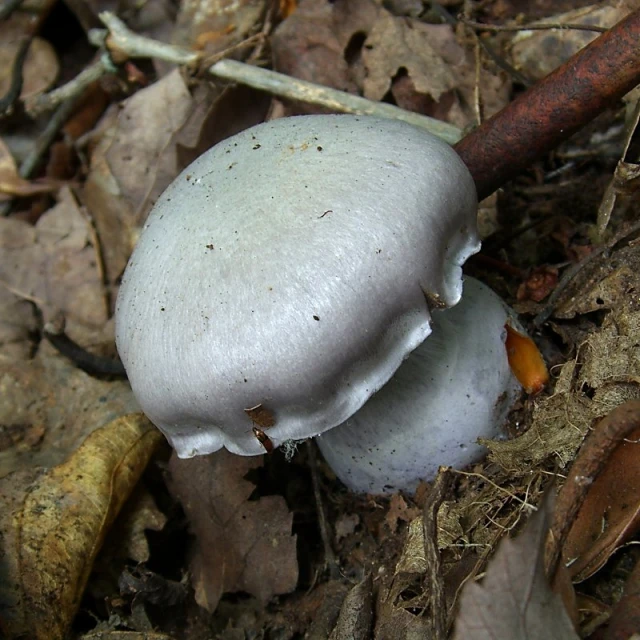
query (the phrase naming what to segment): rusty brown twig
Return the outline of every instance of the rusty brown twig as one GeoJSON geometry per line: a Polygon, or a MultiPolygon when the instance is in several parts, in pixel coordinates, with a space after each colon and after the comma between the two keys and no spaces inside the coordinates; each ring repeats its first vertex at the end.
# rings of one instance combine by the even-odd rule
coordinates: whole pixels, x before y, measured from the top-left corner
{"type": "Polygon", "coordinates": [[[486,197],[566,139],[627,93],[640,82],[640,10],[636,10],[569,60],[459,142],[455,146],[474,178],[480,199],[486,197]]]}

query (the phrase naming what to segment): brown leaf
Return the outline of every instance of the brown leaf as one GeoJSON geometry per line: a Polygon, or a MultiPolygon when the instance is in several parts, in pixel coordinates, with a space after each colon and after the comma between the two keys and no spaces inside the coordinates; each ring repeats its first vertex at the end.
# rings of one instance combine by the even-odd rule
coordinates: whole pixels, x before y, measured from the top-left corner
{"type": "Polygon", "coordinates": [[[224,450],[211,455],[181,460],[174,455],[170,462],[172,490],[183,506],[197,540],[197,548],[191,563],[192,582],[195,589],[197,602],[209,611],[214,611],[222,594],[229,592],[245,591],[265,603],[274,595],[287,593],[295,589],[298,576],[296,552],[296,537],[291,535],[292,518],[281,496],[265,496],[256,501],[248,501],[255,487],[243,476],[262,465],[262,458],[237,456],[224,450]]]}
{"type": "Polygon", "coordinates": [[[569,534],[563,550],[564,559],[575,582],[579,582],[588,578],[605,564],[609,557],[637,532],[640,524],[640,430],[636,430],[627,441],[616,448],[609,459],[606,466],[592,484],[569,534]]]}
{"type": "Polygon", "coordinates": [[[162,436],[141,413],[121,418],[96,431],[62,464],[48,471],[12,474],[1,480],[5,506],[0,512],[0,530],[4,543],[5,560],[0,593],[0,614],[10,635],[49,640],[64,638],[78,607],[96,555],[109,528],[138,480],[157,444],[162,441],[162,436]]]}
{"type": "Polygon", "coordinates": [[[385,517],[385,522],[392,534],[395,534],[400,521],[406,523],[411,521],[420,515],[420,511],[417,507],[408,505],[404,497],[400,494],[394,494],[390,499],[388,512],[385,517]]]}
{"type": "MultiPolygon", "coordinates": [[[[22,99],[47,90],[57,78],[59,73],[59,65],[56,53],[52,46],[46,41],[36,36],[31,43],[23,67],[23,85],[20,95],[22,99]]],[[[16,57],[20,44],[21,39],[29,34],[33,28],[33,21],[27,12],[14,12],[10,18],[0,21],[0,95],[4,96],[9,88],[16,57]]]]}
{"type": "Polygon", "coordinates": [[[69,321],[95,328],[102,327],[109,317],[100,273],[99,262],[90,224],[79,208],[71,191],[66,187],[60,191],[58,204],[41,217],[35,226],[12,218],[0,219],[0,282],[15,294],[37,303],[47,321],[60,310],[69,321]]]}
{"type": "Polygon", "coordinates": [[[469,582],[464,586],[460,599],[459,613],[455,625],[453,640],[494,640],[498,637],[513,640],[529,640],[533,638],[543,638],[547,640],[577,640],[578,636],[560,599],[551,589],[546,578],[544,568],[544,546],[549,524],[549,501],[546,501],[527,523],[521,534],[514,539],[506,539],[502,541],[488,567],[482,583],[469,582]]]}
{"type": "Polygon", "coordinates": [[[118,417],[137,410],[137,406],[128,383],[121,381],[102,381],[89,376],[53,350],[49,345],[43,345],[34,359],[15,361],[0,358],[0,425],[4,426],[2,454],[0,458],[0,478],[16,469],[26,466],[53,466],[60,463],[92,432],[118,417]]]}
{"type": "Polygon", "coordinates": [[[145,534],[146,530],[161,531],[164,527],[167,520],[166,516],[159,510],[151,493],[144,486],[138,485],[124,507],[106,541],[101,557],[106,558],[110,561],[114,558],[120,558],[131,559],[139,563],[147,562],[150,557],[149,545],[145,534]]]}
{"type": "Polygon", "coordinates": [[[373,620],[373,581],[370,573],[347,593],[341,609],[335,626],[328,640],[366,640],[370,637],[373,620]]]}
{"type": "Polygon", "coordinates": [[[26,359],[31,356],[34,346],[32,338],[37,328],[37,321],[35,309],[30,302],[19,297],[0,284],[0,352],[3,358],[10,360],[26,359]]]}
{"type": "Polygon", "coordinates": [[[18,169],[10,150],[1,138],[0,141],[0,202],[7,201],[15,196],[26,197],[55,191],[59,187],[49,184],[42,184],[34,183],[24,179],[19,176],[18,169]]]}
{"type": "Polygon", "coordinates": [[[390,88],[392,79],[396,76],[400,69],[404,69],[412,80],[417,92],[421,94],[431,96],[437,103],[441,96],[455,87],[455,79],[449,67],[438,53],[434,50],[426,36],[429,31],[421,22],[402,18],[397,18],[386,12],[382,12],[366,40],[363,52],[363,58],[368,74],[364,82],[364,96],[373,100],[381,100],[390,88]]]}
{"type": "MultiPolygon", "coordinates": [[[[302,0],[294,13],[280,24],[273,34],[272,41],[275,68],[282,73],[353,93],[358,93],[358,75],[364,76],[364,68],[360,69],[360,52],[357,43],[361,46],[380,10],[372,0],[343,0],[333,3],[302,0]]],[[[300,105],[299,110],[306,112],[314,109],[300,105]]]]}
{"type": "Polygon", "coordinates": [[[181,46],[202,50],[208,55],[220,52],[242,41],[256,31],[265,11],[266,0],[216,0],[212,2],[204,3],[199,0],[186,0],[181,2],[172,38],[173,43],[181,46]]]}
{"type": "MultiPolygon", "coordinates": [[[[524,29],[513,37],[512,54],[515,67],[524,71],[525,75],[530,78],[539,79],[547,75],[577,52],[596,38],[599,34],[593,31],[569,29],[539,30],[534,31],[524,29]]],[[[550,16],[541,21],[546,24],[569,23],[607,27],[611,27],[625,17],[629,11],[622,6],[610,6],[598,5],[594,5],[581,8],[560,15],[550,16]]]]}

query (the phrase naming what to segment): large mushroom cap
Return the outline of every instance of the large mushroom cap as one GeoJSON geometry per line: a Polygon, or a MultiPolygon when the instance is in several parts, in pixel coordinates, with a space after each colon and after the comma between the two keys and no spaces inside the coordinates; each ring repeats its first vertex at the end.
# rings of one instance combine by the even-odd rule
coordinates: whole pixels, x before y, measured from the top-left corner
{"type": "Polygon", "coordinates": [[[163,431],[181,458],[209,453],[223,447],[246,456],[265,452],[253,431],[253,419],[277,447],[284,440],[312,437],[345,421],[388,381],[405,357],[430,334],[430,307],[455,305],[461,294],[461,264],[478,249],[475,188],[471,175],[453,150],[437,138],[402,122],[344,115],[295,117],[265,123],[219,143],[191,164],[167,189],[153,208],[124,276],[116,308],[116,342],[135,395],[146,414],[163,431]]]}

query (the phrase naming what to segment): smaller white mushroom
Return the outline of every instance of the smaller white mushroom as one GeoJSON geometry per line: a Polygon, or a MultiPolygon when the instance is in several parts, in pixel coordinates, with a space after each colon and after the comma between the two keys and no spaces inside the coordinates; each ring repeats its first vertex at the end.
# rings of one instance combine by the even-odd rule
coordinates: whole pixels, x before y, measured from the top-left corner
{"type": "Polygon", "coordinates": [[[391,493],[399,490],[414,491],[421,480],[433,479],[440,465],[461,468],[479,460],[485,451],[476,439],[500,437],[505,419],[521,388],[510,368],[505,341],[507,320],[513,322],[511,312],[496,294],[476,280],[466,277],[461,302],[450,309],[433,312],[433,332],[406,360],[388,383],[345,423],[321,435],[317,440],[325,458],[338,477],[354,492],[391,493]]]}

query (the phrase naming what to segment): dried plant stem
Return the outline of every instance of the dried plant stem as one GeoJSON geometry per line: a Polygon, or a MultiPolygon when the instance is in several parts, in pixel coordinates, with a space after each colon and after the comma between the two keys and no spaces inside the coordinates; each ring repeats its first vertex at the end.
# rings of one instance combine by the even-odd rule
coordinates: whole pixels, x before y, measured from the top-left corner
{"type": "Polygon", "coordinates": [[[64,102],[82,94],[94,82],[98,80],[103,76],[109,73],[113,73],[117,71],[108,55],[104,54],[95,62],[85,69],[72,80],[67,83],[48,93],[35,95],[33,98],[25,100],[25,108],[28,114],[34,118],[57,107],[64,102]]]}
{"type": "Polygon", "coordinates": [[[438,512],[452,484],[453,477],[448,468],[441,467],[426,500],[423,511],[423,521],[424,549],[427,569],[425,586],[429,593],[431,632],[432,640],[446,640],[448,625],[448,613],[440,552],[438,545],[438,512]]]}
{"type": "MultiPolygon", "coordinates": [[[[246,85],[282,98],[314,105],[341,112],[382,117],[404,121],[428,130],[452,144],[460,140],[461,132],[457,127],[389,104],[372,101],[365,98],[313,83],[297,79],[274,71],[232,60],[226,59],[211,65],[206,72],[217,78],[246,85]]],[[[133,33],[113,13],[103,12],[99,16],[109,31],[104,43],[117,64],[129,58],[155,58],[196,70],[201,66],[201,54],[186,49],[156,41],[133,33]]]]}
{"type": "Polygon", "coordinates": [[[571,58],[554,72],[536,84],[454,146],[473,175],[480,199],[486,197],[570,136],[607,108],[613,105],[640,82],[640,10],[636,10],[571,58]]]}

